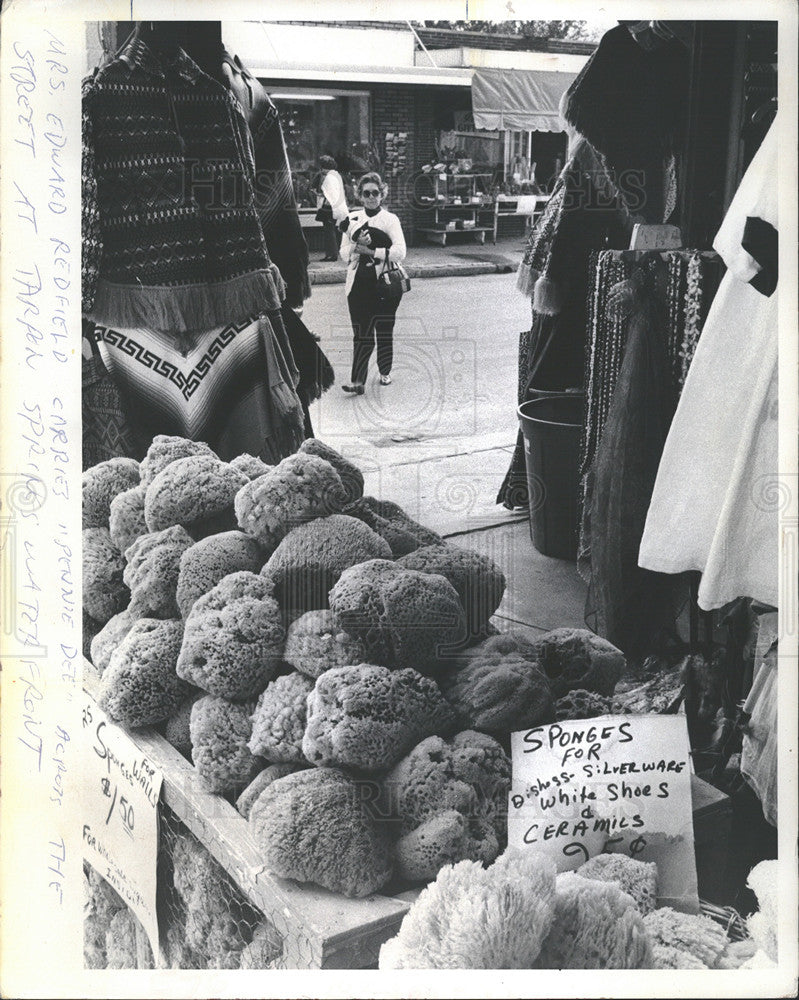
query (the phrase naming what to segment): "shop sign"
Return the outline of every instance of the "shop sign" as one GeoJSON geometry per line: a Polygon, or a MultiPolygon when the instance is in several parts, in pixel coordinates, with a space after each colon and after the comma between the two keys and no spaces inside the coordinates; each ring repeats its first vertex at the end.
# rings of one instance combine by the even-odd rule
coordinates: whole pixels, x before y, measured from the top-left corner
{"type": "Polygon", "coordinates": [[[623,853],[642,861],[653,861],[658,865],[659,903],[690,912],[698,911],[698,902],[692,812],[690,747],[684,715],[608,715],[587,720],[561,722],[512,734],[512,787],[509,795],[508,836],[510,846],[542,851],[552,856],[559,871],[572,870],[599,853],[623,853]]]}
{"type": "Polygon", "coordinates": [[[82,831],[83,856],[92,866],[118,893],[139,919],[148,936],[155,956],[160,955],[156,903],[158,840],[158,807],[163,775],[120,727],[113,723],[90,696],[84,693],[82,712],[85,788],[83,802],[82,831]]]}

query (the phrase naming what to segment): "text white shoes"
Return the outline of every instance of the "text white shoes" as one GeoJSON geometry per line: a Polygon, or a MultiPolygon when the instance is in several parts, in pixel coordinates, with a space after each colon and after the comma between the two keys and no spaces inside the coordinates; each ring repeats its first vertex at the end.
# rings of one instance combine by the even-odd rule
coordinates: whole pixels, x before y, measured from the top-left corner
{"type": "Polygon", "coordinates": [[[390,375],[380,375],[379,380],[380,385],[389,385],[393,382],[390,375]]]}

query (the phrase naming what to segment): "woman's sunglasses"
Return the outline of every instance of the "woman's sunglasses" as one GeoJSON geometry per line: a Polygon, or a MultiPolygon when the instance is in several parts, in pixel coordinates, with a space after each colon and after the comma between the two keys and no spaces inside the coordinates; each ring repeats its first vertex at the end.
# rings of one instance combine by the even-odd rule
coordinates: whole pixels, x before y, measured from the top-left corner
{"type": "Polygon", "coordinates": [[[380,196],[380,191],[376,189],[364,189],[361,193],[363,197],[376,197],[380,196]]]}

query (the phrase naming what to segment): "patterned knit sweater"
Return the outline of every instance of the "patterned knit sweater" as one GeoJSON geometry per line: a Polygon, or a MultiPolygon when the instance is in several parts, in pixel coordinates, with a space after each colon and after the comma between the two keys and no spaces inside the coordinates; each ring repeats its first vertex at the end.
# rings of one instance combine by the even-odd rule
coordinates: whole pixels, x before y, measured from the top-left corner
{"type": "Polygon", "coordinates": [[[279,307],[285,291],[278,271],[270,260],[253,198],[254,165],[252,141],[241,106],[223,86],[201,71],[182,49],[174,57],[159,59],[141,39],[134,39],[119,55],[83,82],[83,312],[98,324],[125,328],[142,327],[176,335],[195,333],[279,307]]]}

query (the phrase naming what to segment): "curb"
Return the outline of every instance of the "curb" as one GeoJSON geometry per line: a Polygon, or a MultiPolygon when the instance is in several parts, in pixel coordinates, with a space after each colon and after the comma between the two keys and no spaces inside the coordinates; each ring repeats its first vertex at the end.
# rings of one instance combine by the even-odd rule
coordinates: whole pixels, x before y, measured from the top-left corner
{"type": "MultiPolygon", "coordinates": [[[[484,274],[507,273],[512,273],[515,269],[512,264],[501,264],[477,261],[473,263],[453,263],[422,265],[409,265],[405,268],[410,278],[422,279],[455,276],[459,277],[484,274]]],[[[309,270],[309,277],[311,285],[334,284],[344,284],[347,270],[343,268],[332,268],[328,270],[309,270]]]]}

